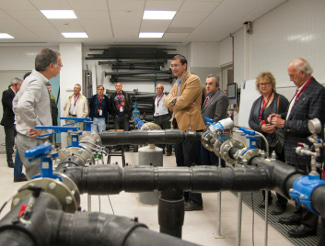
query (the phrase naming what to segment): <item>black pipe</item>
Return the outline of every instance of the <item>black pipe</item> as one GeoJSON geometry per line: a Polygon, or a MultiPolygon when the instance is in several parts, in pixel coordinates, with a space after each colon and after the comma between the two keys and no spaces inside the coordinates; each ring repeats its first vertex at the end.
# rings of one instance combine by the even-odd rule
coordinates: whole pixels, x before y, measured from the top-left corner
{"type": "Polygon", "coordinates": [[[139,223],[137,218],[132,219],[125,217],[104,214],[97,212],[77,212],[73,214],[64,213],[60,208],[58,200],[54,196],[44,193],[36,199],[34,211],[29,222],[25,224],[17,217],[22,204],[28,202],[29,197],[26,197],[5,216],[0,222],[0,245],[21,246],[84,246],[92,245],[103,246],[109,245],[116,246],[146,246],[153,245],[153,241],[158,245],[192,246],[196,244],[186,242],[171,236],[150,231],[147,228],[144,224],[139,223]]]}
{"type": "Polygon", "coordinates": [[[182,228],[184,220],[184,203],[183,190],[177,188],[171,187],[162,191],[159,198],[158,211],[158,220],[160,227],[160,232],[170,235],[175,237],[182,238],[182,228]]]}
{"type": "Polygon", "coordinates": [[[198,132],[188,132],[184,133],[183,131],[177,130],[158,130],[154,131],[136,131],[122,132],[108,131],[99,133],[101,138],[103,146],[112,146],[126,144],[171,144],[185,142],[200,141],[202,133],[198,132]]]}
{"type": "Polygon", "coordinates": [[[65,173],[75,182],[79,189],[80,193],[86,193],[94,195],[117,194],[124,190],[127,192],[146,192],[156,190],[162,191],[171,187],[177,187],[182,190],[200,192],[217,192],[221,190],[244,191],[255,191],[267,188],[272,188],[271,174],[267,168],[263,168],[251,166],[245,167],[235,167],[237,168],[228,167],[220,169],[215,166],[172,167],[168,168],[147,166],[128,166],[123,168],[115,165],[99,165],[101,166],[77,167],[68,168],[62,167],[57,171],[65,173]]]}
{"type": "Polygon", "coordinates": [[[11,242],[10,244],[4,244],[1,242],[5,242],[11,239],[15,234],[17,237],[17,239],[13,241],[17,246],[28,245],[50,245],[51,238],[47,235],[50,235],[52,230],[51,224],[47,223],[49,221],[53,222],[58,218],[49,218],[44,214],[46,210],[44,209],[51,209],[58,210],[62,208],[58,200],[53,196],[47,193],[41,193],[37,199],[33,207],[33,211],[27,223],[20,222],[18,215],[23,204],[28,204],[31,195],[27,196],[20,201],[18,205],[14,206],[11,210],[0,222],[0,245],[15,245],[11,242]]]}
{"type": "Polygon", "coordinates": [[[155,71],[147,70],[149,71],[144,70],[143,71],[139,71],[125,72],[106,72],[104,73],[105,77],[111,75],[118,76],[129,75],[146,74],[172,74],[171,70],[153,70],[155,71]]]}

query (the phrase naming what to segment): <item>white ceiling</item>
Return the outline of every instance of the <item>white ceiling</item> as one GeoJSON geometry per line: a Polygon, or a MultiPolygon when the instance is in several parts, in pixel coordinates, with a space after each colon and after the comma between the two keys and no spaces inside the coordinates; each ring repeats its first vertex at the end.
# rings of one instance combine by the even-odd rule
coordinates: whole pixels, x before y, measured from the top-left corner
{"type": "Polygon", "coordinates": [[[56,44],[62,42],[81,42],[87,45],[149,44],[183,46],[193,41],[220,41],[241,28],[245,21],[253,21],[288,0],[159,0],[40,0],[0,0],[0,33],[8,33],[16,39],[0,39],[0,46],[8,45],[47,44],[56,44]],[[65,9],[74,10],[78,18],[71,20],[48,20],[38,11],[46,9],[65,9]],[[144,10],[172,10],[177,12],[173,20],[142,20],[144,10]],[[89,39],[65,39],[60,32],[87,32],[89,39]],[[165,32],[163,39],[138,39],[139,32],[165,32]]]}

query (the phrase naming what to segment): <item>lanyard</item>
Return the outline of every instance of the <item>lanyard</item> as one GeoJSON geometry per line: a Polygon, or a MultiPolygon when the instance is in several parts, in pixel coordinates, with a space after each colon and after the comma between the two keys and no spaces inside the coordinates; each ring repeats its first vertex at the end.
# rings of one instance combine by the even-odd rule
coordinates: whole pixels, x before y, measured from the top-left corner
{"type": "Polygon", "coordinates": [[[76,106],[76,104],[79,98],[79,94],[76,99],[75,95],[74,98],[74,106],[76,106]]]}
{"type": "Polygon", "coordinates": [[[215,93],[216,93],[218,89],[216,89],[213,93],[212,95],[211,93],[211,95],[207,97],[207,99],[204,104],[205,107],[207,104],[215,93]]]}
{"type": "Polygon", "coordinates": [[[262,118],[262,113],[265,109],[265,108],[267,105],[270,99],[273,94],[273,91],[272,91],[269,96],[268,96],[266,101],[265,101],[263,96],[263,105],[261,109],[260,108],[259,120],[263,119],[262,118]]]}
{"type": "Polygon", "coordinates": [[[99,97],[98,95],[97,100],[98,100],[100,109],[101,109],[101,105],[103,98],[104,97],[99,97]]]}
{"type": "Polygon", "coordinates": [[[295,100],[293,105],[294,105],[299,97],[309,84],[313,78],[312,76],[298,93],[298,91],[297,90],[295,100]]]}
{"type": "Polygon", "coordinates": [[[157,107],[159,107],[159,103],[162,98],[164,95],[164,94],[163,92],[159,99],[157,99],[157,107]]]}
{"type": "Polygon", "coordinates": [[[122,93],[117,93],[117,98],[118,96],[119,103],[121,103],[123,95],[122,93]],[[120,95],[119,96],[119,94],[120,94],[120,95]]]}

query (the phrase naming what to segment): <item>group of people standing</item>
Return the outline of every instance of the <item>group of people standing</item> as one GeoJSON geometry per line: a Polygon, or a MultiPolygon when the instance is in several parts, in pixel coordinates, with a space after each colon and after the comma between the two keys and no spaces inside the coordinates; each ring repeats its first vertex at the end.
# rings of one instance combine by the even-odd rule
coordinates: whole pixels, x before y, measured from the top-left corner
{"type": "MultiPolygon", "coordinates": [[[[264,72],[258,75],[256,82],[256,88],[262,94],[253,104],[250,112],[249,125],[253,130],[260,132],[266,137],[269,145],[268,151],[270,154],[274,151],[277,159],[282,161],[289,165],[294,167],[306,175],[311,171],[310,162],[310,157],[306,156],[300,156],[295,152],[295,148],[298,147],[298,143],[303,143],[310,146],[311,144],[306,138],[311,135],[308,129],[308,121],[315,118],[321,120],[322,130],[318,137],[324,140],[325,104],[325,87],[318,83],[312,75],[313,70],[308,62],[305,59],[299,58],[292,61],[289,65],[287,70],[290,80],[294,83],[297,88],[295,95],[290,103],[283,95],[276,93],[276,83],[273,75],[268,72],[264,72]]],[[[294,212],[292,216],[279,219],[278,223],[289,225],[297,225],[297,227],[288,231],[289,237],[304,237],[317,234],[318,216],[309,211],[300,205],[296,204],[294,212]]],[[[277,193],[277,199],[275,208],[270,212],[276,216],[286,211],[287,200],[277,193]]],[[[260,138],[257,142],[257,147],[266,151],[266,145],[260,138]]],[[[259,207],[264,207],[264,201],[262,201],[259,207]]],[[[269,199],[269,205],[273,199],[269,199]]]]}

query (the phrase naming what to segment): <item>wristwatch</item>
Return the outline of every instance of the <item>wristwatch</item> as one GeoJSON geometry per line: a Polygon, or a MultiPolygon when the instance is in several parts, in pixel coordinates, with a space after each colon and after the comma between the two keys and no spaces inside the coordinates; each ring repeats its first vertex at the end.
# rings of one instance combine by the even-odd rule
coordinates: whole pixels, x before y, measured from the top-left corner
{"type": "Polygon", "coordinates": [[[175,105],[177,100],[177,97],[176,97],[170,102],[175,105]]]}

